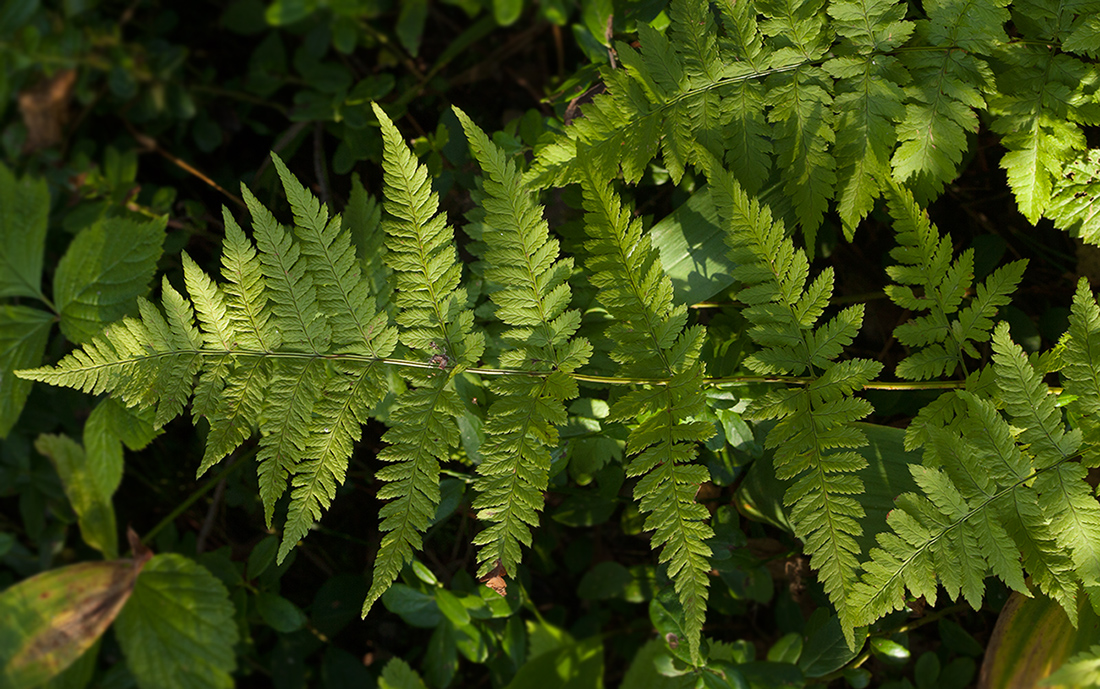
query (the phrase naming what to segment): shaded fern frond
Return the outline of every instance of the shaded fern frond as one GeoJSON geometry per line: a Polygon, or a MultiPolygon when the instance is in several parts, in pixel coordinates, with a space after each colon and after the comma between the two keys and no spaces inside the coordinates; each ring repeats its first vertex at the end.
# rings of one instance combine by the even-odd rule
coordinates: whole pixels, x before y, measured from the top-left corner
{"type": "Polygon", "coordinates": [[[1100,308],[1096,304],[1087,280],[1083,278],[1079,281],[1069,319],[1068,339],[1062,353],[1064,364],[1061,374],[1065,393],[1073,398],[1069,407],[1082,431],[1085,445],[1083,452],[1084,463],[1089,467],[1100,466],[1100,371],[1094,363],[1100,360],[1100,308]]]}
{"type": "MultiPolygon", "coordinates": [[[[796,535],[803,540],[813,567],[820,572],[825,590],[844,621],[850,619],[860,549],[856,539],[862,532],[859,521],[865,514],[854,496],[865,491],[857,474],[867,463],[854,449],[866,444],[865,434],[852,424],[870,413],[871,404],[851,396],[881,371],[881,363],[860,359],[834,361],[859,330],[863,313],[862,306],[847,308],[822,325],[817,326],[832,294],[832,273],[828,269],[808,286],[809,264],[803,252],[795,250],[781,223],[773,221],[769,208],[748,197],[732,175],[713,162],[709,165],[708,177],[735,267],[733,276],[744,285],[736,297],[747,305],[743,312],[752,324],[750,334],[761,348],[744,362],[756,373],[804,375],[813,380],[805,389],[775,391],[753,401],[747,413],[756,419],[779,419],[766,438],[766,447],[775,448],[775,469],[780,480],[795,480],[784,497],[796,535]]],[[[845,622],[845,633],[851,640],[852,624],[845,622]]]]}
{"type": "Polygon", "coordinates": [[[1007,0],[978,3],[928,3],[926,20],[918,22],[914,40],[908,45],[926,49],[907,51],[900,55],[901,62],[911,77],[911,83],[905,89],[907,97],[905,117],[897,126],[899,145],[891,159],[895,178],[915,186],[921,198],[932,198],[954,177],[967,145],[966,134],[977,130],[978,120],[975,110],[986,107],[983,91],[991,90],[993,76],[987,60],[997,46],[1008,40],[1003,27],[1008,18],[1007,0]]]}
{"type": "Polygon", "coordinates": [[[457,260],[452,233],[443,214],[437,212],[438,201],[425,166],[420,166],[381,107],[373,106],[381,125],[384,147],[386,260],[393,273],[395,288],[393,296],[402,343],[433,363],[434,369],[404,371],[410,389],[398,397],[390,418],[390,428],[382,438],[389,444],[377,457],[391,464],[376,472],[375,477],[388,483],[378,491],[379,499],[393,499],[380,510],[384,535],[374,566],[373,581],[363,608],[364,616],[421,546],[421,535],[429,526],[439,501],[439,461],[448,457],[450,447],[458,443],[459,434],[454,418],[463,411],[451,378],[477,362],[484,348],[484,335],[472,331],[473,313],[466,308],[467,292],[460,286],[462,266],[457,260]]]}
{"type": "Polygon", "coordinates": [[[642,371],[667,377],[669,383],[631,391],[614,403],[609,419],[632,422],[626,448],[633,457],[626,469],[628,477],[641,477],[633,493],[646,516],[644,529],[653,532],[651,543],[661,547],[660,561],[666,565],[684,611],[684,626],[692,656],[698,662],[701,630],[706,612],[711,549],[705,542],[714,534],[707,522],[710,513],[694,500],[700,484],[710,478],[706,468],[692,464],[699,443],[713,436],[714,425],[694,419],[702,414],[706,400],[702,390],[703,367],[698,358],[704,335],[701,327],[686,328],[686,307],[673,305],[672,284],[639,221],[599,177],[590,177],[583,186],[587,236],[587,263],[600,302],[616,320],[606,332],[615,345],[610,356],[620,364],[621,374],[630,377],[642,371]]]}
{"type": "Polygon", "coordinates": [[[1083,19],[1100,11],[1100,3],[1091,0],[1074,5],[1071,11],[1030,2],[1016,3],[1013,9],[1019,38],[1001,47],[997,54],[997,95],[990,99],[989,108],[995,118],[991,124],[993,130],[1003,135],[1002,143],[1008,150],[1001,160],[1021,213],[1034,224],[1049,210],[1054,184],[1062,175],[1063,167],[1087,147],[1083,127],[1100,123],[1100,110],[1096,103],[1100,74],[1096,65],[1059,49],[1058,42],[1066,39],[1070,46],[1078,49],[1085,46],[1073,43],[1073,34],[1087,23],[1083,19]]]}
{"type": "MultiPolygon", "coordinates": [[[[857,590],[855,624],[866,623],[905,605],[905,591],[935,601],[937,579],[952,600],[961,596],[978,608],[984,594],[984,577],[991,572],[1016,590],[1027,593],[1021,561],[1032,581],[1076,619],[1078,586],[1083,585],[1093,596],[1100,571],[1100,508],[1085,479],[1085,470],[1076,459],[1081,439],[1080,431],[1069,431],[1039,372],[1010,337],[1004,322],[993,332],[993,370],[999,390],[994,399],[967,391],[950,392],[965,406],[942,426],[931,426],[926,432],[930,442],[925,446],[924,465],[910,467],[924,495],[906,494],[887,518],[891,531],[880,534],[857,590]],[[997,409],[1003,404],[1008,420],[997,409]]],[[[1074,318],[1082,319],[1085,304],[1074,303],[1074,318]]]]}
{"type": "Polygon", "coordinates": [[[584,338],[573,338],[581,320],[579,310],[567,309],[572,293],[567,280],[573,271],[573,259],[559,258],[559,242],[549,237],[548,226],[531,192],[525,189],[515,164],[462,112],[456,109],[473,153],[485,176],[479,184],[484,240],[487,245],[485,277],[503,287],[489,295],[497,307],[496,316],[510,328],[503,333],[502,340],[516,347],[500,354],[501,367],[548,372],[546,376],[515,374],[498,377],[490,387],[497,396],[488,410],[474,505],[479,518],[490,524],[474,539],[479,548],[479,576],[484,576],[499,565],[514,574],[521,558],[520,546],[531,544],[530,528],[537,525],[549,477],[550,449],[558,444],[557,426],[566,421],[564,401],[578,396],[576,382],[567,375],[588,361],[592,347],[584,338]]]}
{"type": "Polygon", "coordinates": [[[922,380],[954,375],[957,371],[967,372],[966,357],[979,358],[973,343],[987,342],[997,309],[1009,302],[1009,297],[1022,277],[1027,261],[1020,260],[997,269],[981,284],[967,306],[962,307],[973,280],[973,250],[968,250],[952,262],[949,237],[941,236],[904,188],[891,184],[887,190],[890,213],[895,222],[898,245],[890,254],[899,263],[886,269],[896,284],[887,286],[886,293],[898,306],[909,310],[927,313],[897,327],[893,335],[903,344],[916,350],[898,364],[896,371],[901,378],[922,380]]]}

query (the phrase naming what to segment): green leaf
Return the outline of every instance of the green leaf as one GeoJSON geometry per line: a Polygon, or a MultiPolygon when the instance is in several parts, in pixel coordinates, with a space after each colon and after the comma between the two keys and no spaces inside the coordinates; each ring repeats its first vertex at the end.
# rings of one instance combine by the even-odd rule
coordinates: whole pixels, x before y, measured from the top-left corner
{"type": "Polygon", "coordinates": [[[733,283],[730,262],[722,257],[725,252],[724,233],[719,224],[717,212],[708,189],[695,190],[686,202],[653,226],[651,232],[653,245],[658,251],[666,273],[672,281],[675,294],[674,301],[678,304],[692,305],[709,300],[733,283]]]}
{"type": "MultiPolygon", "coordinates": [[[[43,299],[40,284],[50,202],[50,197],[46,181],[28,176],[18,180],[9,168],[0,163],[0,297],[26,296],[43,299]]],[[[12,3],[7,9],[15,8],[20,3],[12,3]]],[[[23,3],[24,8],[31,3],[23,3]]]]}
{"type": "Polygon", "coordinates": [[[427,689],[420,677],[402,659],[394,657],[386,665],[379,679],[379,689],[427,689]]]}
{"type": "Polygon", "coordinates": [[[114,218],[107,218],[84,230],[73,240],[58,265],[54,278],[54,300],[61,316],[61,330],[69,340],[78,344],[86,343],[101,332],[107,324],[137,312],[136,298],[146,294],[161,253],[167,219],[161,218],[145,222],[114,218]]]}
{"type": "Polygon", "coordinates": [[[395,27],[395,31],[402,46],[414,57],[418,55],[428,11],[428,0],[407,0],[401,3],[401,10],[395,27]]]}
{"type": "Polygon", "coordinates": [[[604,668],[603,657],[603,645],[598,636],[576,642],[568,643],[534,656],[521,667],[506,689],[602,689],[604,668]]]}
{"type": "Polygon", "coordinates": [[[145,560],[117,560],[102,562],[87,562],[46,571],[17,583],[0,593],[0,686],[13,689],[31,689],[57,675],[79,658],[97,641],[129,598],[145,560]]]}
{"type": "Polygon", "coordinates": [[[82,537],[87,544],[101,552],[108,560],[118,557],[118,540],[115,514],[111,499],[112,492],[106,492],[94,477],[82,447],[68,436],[43,434],[36,439],[35,448],[41,454],[49,458],[60,476],[65,493],[78,517],[82,537]]]}
{"type": "Polygon", "coordinates": [[[32,382],[15,376],[13,371],[34,367],[41,363],[54,317],[46,312],[23,306],[2,305],[0,309],[0,437],[6,437],[18,419],[31,389],[32,382]]]}
{"type": "Polygon", "coordinates": [[[301,610],[290,601],[280,595],[269,592],[261,592],[256,597],[256,608],[264,622],[279,633],[291,633],[301,629],[307,620],[301,610]]]}
{"type": "Polygon", "coordinates": [[[142,689],[210,689],[233,686],[232,672],[236,665],[234,646],[238,639],[238,627],[234,619],[235,609],[223,584],[207,570],[193,561],[178,554],[154,556],[146,566],[116,622],[116,635],[131,671],[142,689]]]}

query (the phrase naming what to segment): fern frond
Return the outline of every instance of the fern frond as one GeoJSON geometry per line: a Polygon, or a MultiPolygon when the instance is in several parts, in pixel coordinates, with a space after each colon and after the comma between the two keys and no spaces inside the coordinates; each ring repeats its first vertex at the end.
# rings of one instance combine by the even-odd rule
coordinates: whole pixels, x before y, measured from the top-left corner
{"type": "Polygon", "coordinates": [[[1051,201],[1045,213],[1053,222],[1055,226],[1088,243],[1100,246],[1100,149],[1089,149],[1083,156],[1065,165],[1060,175],[1055,179],[1051,194],[1051,201]]]}
{"type": "Polygon", "coordinates": [[[479,577],[499,566],[514,574],[521,558],[520,546],[531,543],[530,527],[537,525],[549,476],[551,448],[559,442],[556,427],[566,421],[564,401],[578,395],[575,381],[567,375],[588,361],[592,347],[585,339],[572,337],[581,323],[578,310],[566,310],[572,294],[567,280],[573,269],[573,260],[559,258],[559,242],[549,237],[548,226],[532,194],[523,188],[521,174],[511,160],[460,110],[455,110],[482,171],[480,207],[484,209],[485,277],[503,287],[489,295],[497,307],[496,316],[510,328],[501,335],[503,340],[517,347],[501,354],[501,366],[549,373],[541,378],[523,374],[503,376],[492,383],[492,390],[498,396],[488,410],[484,433],[474,507],[489,526],[474,539],[479,546],[479,577]]]}
{"type": "Polygon", "coordinates": [[[974,111],[987,105],[981,92],[991,90],[993,76],[984,56],[991,55],[995,47],[1007,41],[1003,26],[1008,21],[1007,0],[994,0],[990,2],[972,3],[933,2],[926,5],[927,19],[918,23],[915,39],[910,45],[934,47],[938,50],[916,50],[903,53],[900,60],[913,79],[905,90],[907,95],[906,114],[896,129],[900,143],[891,161],[895,177],[901,181],[909,181],[923,198],[935,197],[946,182],[954,178],[967,145],[966,134],[977,130],[978,120],[974,111]]]}
{"type": "Polygon", "coordinates": [[[894,126],[905,115],[903,86],[910,77],[898,59],[888,53],[908,40],[914,29],[914,23],[903,21],[907,8],[904,3],[881,0],[849,0],[830,4],[828,10],[835,31],[843,38],[842,44],[847,55],[828,60],[822,67],[836,80],[834,107],[836,113],[837,207],[847,239],[851,240],[857,225],[872,208],[881,190],[882,181],[890,175],[890,157],[896,141],[894,126]]]}
{"type": "Polygon", "coordinates": [[[242,186],[242,195],[253,219],[254,233],[258,248],[261,267],[271,309],[272,327],[278,335],[282,348],[316,354],[326,351],[331,335],[325,316],[319,308],[312,278],[301,255],[301,249],[288,233],[246,187],[242,186]]]}
{"type": "MultiPolygon", "coordinates": [[[[1041,42],[1057,43],[1068,27],[1071,12],[1060,12],[1061,18],[1046,17],[1048,10],[1023,6],[1016,11],[1033,14],[1034,18],[1019,25],[1023,40],[1003,46],[998,55],[997,96],[989,100],[990,112],[996,116],[991,125],[993,130],[1004,135],[1002,142],[1008,151],[1001,160],[1021,212],[1034,224],[1048,210],[1055,181],[1062,176],[1062,167],[1088,146],[1081,126],[1100,123],[1100,114],[1093,103],[1097,88],[1097,67],[1071,55],[1050,49],[1041,42]]],[[[1075,7],[1073,13],[1088,11],[1081,7],[1075,7]]]]}
{"type": "Polygon", "coordinates": [[[154,422],[159,427],[178,414],[193,392],[193,414],[207,418],[210,424],[200,475],[259,429],[258,472],[266,521],[271,524],[275,503],[295,475],[288,527],[280,553],[280,560],[327,506],[344,474],[356,430],[383,392],[375,362],[364,358],[340,360],[360,351],[374,357],[388,357],[396,342],[396,332],[374,313],[367,284],[360,275],[347,239],[339,234],[340,218],[328,219],[327,211],[281,168],[302,239],[288,233],[245,187],[241,191],[253,215],[258,251],[227,212],[222,262],[223,284],[214,283],[186,254],[182,257],[188,300],[164,280],[161,290],[163,314],[149,302],[139,301],[140,319],[129,318],[109,326],[100,336],[51,367],[22,372],[27,377],[95,392],[108,392],[131,406],[155,409],[154,422]],[[323,308],[332,311],[338,339],[334,342],[323,308]],[[366,324],[366,331],[348,328],[347,321],[366,324]],[[324,422],[335,426],[335,432],[323,431],[324,422]]]}
{"type": "Polygon", "coordinates": [[[429,527],[439,501],[439,465],[460,436],[453,417],[463,413],[451,378],[476,363],[484,348],[483,334],[472,332],[473,314],[466,309],[467,291],[459,285],[463,266],[457,261],[452,231],[446,224],[445,216],[437,211],[438,201],[425,166],[419,165],[384,112],[376,104],[374,109],[383,129],[387,259],[397,285],[393,297],[403,344],[439,364],[435,370],[413,370],[405,374],[411,388],[398,398],[390,417],[391,426],[382,439],[391,444],[379,454],[379,459],[393,463],[377,472],[375,477],[389,484],[379,490],[379,499],[394,499],[380,510],[384,535],[374,566],[373,581],[362,611],[365,615],[421,545],[421,534],[429,527]]]}
{"type": "Polygon", "coordinates": [[[634,493],[642,511],[648,514],[643,528],[654,531],[650,542],[661,547],[660,561],[666,564],[684,610],[686,635],[693,659],[699,660],[699,646],[708,592],[711,550],[705,541],[714,534],[706,522],[709,512],[693,500],[700,484],[709,476],[705,468],[691,464],[699,443],[713,436],[714,425],[692,419],[701,414],[705,404],[699,355],[704,333],[699,327],[686,328],[686,308],[673,305],[671,282],[640,223],[600,178],[592,176],[584,186],[588,256],[586,260],[599,300],[616,321],[606,332],[615,344],[611,354],[625,376],[637,371],[658,372],[669,379],[667,384],[627,393],[612,406],[611,419],[635,422],[626,444],[633,458],[627,467],[627,476],[641,476],[634,493]]]}
{"type": "Polygon", "coordinates": [[[272,156],[296,220],[295,233],[300,240],[312,280],[317,289],[318,305],[332,331],[332,348],[342,352],[358,352],[381,358],[380,349],[390,351],[395,343],[386,337],[376,341],[375,335],[383,331],[387,325],[385,315],[377,313],[368,282],[362,278],[358,261],[350,241],[350,234],[342,231],[340,217],[329,219],[327,210],[290,173],[278,156],[272,156]]]}
{"type": "Polygon", "coordinates": [[[1009,303],[1009,296],[1021,279],[1027,260],[1017,261],[997,269],[977,287],[976,295],[965,308],[960,308],[973,280],[973,251],[967,250],[952,262],[949,238],[941,236],[905,188],[890,182],[886,189],[889,211],[894,221],[899,246],[891,251],[891,256],[900,263],[887,268],[888,275],[897,283],[886,288],[887,295],[902,308],[929,313],[896,327],[894,334],[900,343],[917,350],[899,363],[896,370],[899,377],[921,380],[953,375],[958,370],[967,371],[966,356],[977,358],[979,354],[972,343],[988,341],[993,317],[999,307],[1009,303]]]}
{"type": "Polygon", "coordinates": [[[911,467],[924,496],[908,495],[887,518],[893,532],[881,533],[857,589],[861,612],[855,621],[863,624],[903,605],[906,587],[915,595],[929,595],[929,577],[938,577],[951,599],[962,595],[975,608],[981,603],[986,573],[995,574],[1015,590],[1027,592],[1019,558],[1038,587],[1059,602],[1074,620],[1079,582],[1094,595],[1100,561],[1100,508],[1084,479],[1086,471],[1075,459],[1080,442],[1080,431],[1068,432],[1040,372],[1010,339],[1007,325],[1002,323],[993,331],[993,371],[1008,420],[999,413],[992,400],[965,390],[949,393],[966,407],[943,419],[948,425],[927,427],[924,466],[911,467]]]}
{"type": "Polygon", "coordinates": [[[785,194],[793,200],[795,211],[806,237],[806,246],[813,250],[816,233],[833,192],[836,181],[836,162],[831,147],[835,140],[832,81],[826,71],[812,63],[825,55],[830,43],[825,21],[824,2],[805,2],[797,5],[777,0],[767,0],[758,5],[768,19],[761,24],[761,29],[779,47],[772,56],[771,68],[793,68],[770,75],[766,81],[769,122],[776,125],[776,153],[785,194]]]}

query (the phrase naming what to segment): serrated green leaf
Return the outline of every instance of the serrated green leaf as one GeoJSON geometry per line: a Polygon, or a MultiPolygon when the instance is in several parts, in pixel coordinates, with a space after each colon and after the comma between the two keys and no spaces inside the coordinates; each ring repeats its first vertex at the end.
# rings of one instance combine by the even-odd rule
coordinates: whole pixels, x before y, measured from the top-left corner
{"type": "Polygon", "coordinates": [[[115,632],[131,672],[142,689],[210,689],[234,686],[231,672],[237,667],[234,647],[238,638],[238,628],[234,619],[235,609],[223,584],[207,570],[190,559],[177,554],[155,555],[148,563],[138,580],[129,599],[116,620],[115,632]]]}
{"type": "Polygon", "coordinates": [[[107,324],[137,312],[136,298],[146,294],[161,253],[167,219],[163,218],[142,222],[108,217],[77,235],[58,264],[54,279],[54,300],[61,317],[61,330],[69,340],[78,344],[86,343],[99,334],[107,324]]]}
{"type": "Polygon", "coordinates": [[[105,485],[95,477],[82,447],[68,436],[42,434],[35,440],[35,448],[41,454],[49,458],[60,476],[65,493],[77,515],[82,537],[87,544],[101,552],[108,560],[118,557],[118,536],[114,510],[111,500],[112,491],[108,491],[105,485]]]}

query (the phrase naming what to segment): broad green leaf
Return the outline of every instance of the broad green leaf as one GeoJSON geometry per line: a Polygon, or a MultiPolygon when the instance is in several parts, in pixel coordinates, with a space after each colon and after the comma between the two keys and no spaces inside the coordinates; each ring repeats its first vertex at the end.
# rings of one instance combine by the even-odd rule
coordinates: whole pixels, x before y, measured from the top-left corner
{"type": "Polygon", "coordinates": [[[856,645],[854,649],[850,647],[844,637],[839,619],[836,615],[829,615],[825,608],[817,608],[808,624],[805,633],[805,642],[797,663],[806,677],[814,678],[823,676],[839,670],[858,655],[866,638],[866,628],[856,629],[856,645]]]}
{"type": "Polygon", "coordinates": [[[282,26],[294,23],[305,18],[315,11],[316,4],[315,0],[276,0],[266,9],[265,18],[270,26],[282,26]]]}
{"type": "Polygon", "coordinates": [[[17,421],[31,389],[32,381],[15,377],[14,371],[39,365],[46,346],[53,316],[43,311],[23,306],[6,306],[0,306],[0,437],[5,437],[17,421]]]}
{"type": "Polygon", "coordinates": [[[123,457],[122,442],[111,426],[106,407],[114,401],[108,398],[96,406],[85,423],[83,434],[83,441],[87,459],[87,471],[97,490],[101,495],[111,496],[121,482],[123,471],[123,457]]]}
{"type": "Polygon", "coordinates": [[[74,343],[84,343],[100,333],[106,325],[125,316],[137,314],[136,298],[146,293],[161,253],[167,219],[161,218],[143,222],[114,218],[107,218],[81,232],[73,241],[59,263],[54,279],[54,299],[61,316],[61,330],[74,343]]]}
{"type": "Polygon", "coordinates": [[[256,598],[256,607],[264,622],[280,633],[291,633],[301,628],[305,622],[305,617],[299,608],[287,599],[277,594],[269,592],[261,592],[256,598]]]}
{"type": "Polygon", "coordinates": [[[428,0],[405,0],[400,5],[401,9],[395,29],[402,46],[415,58],[418,54],[421,40],[423,33],[428,11],[428,0]]]}
{"type": "Polygon", "coordinates": [[[521,15],[523,8],[523,0],[493,0],[492,4],[494,17],[498,25],[503,26],[508,26],[514,23],[521,15]]]}
{"type": "Polygon", "coordinates": [[[723,231],[709,190],[701,189],[692,194],[687,202],[652,227],[651,234],[653,246],[658,249],[666,273],[672,281],[676,303],[690,305],[709,300],[733,283],[731,262],[725,257],[727,251],[723,231]]]}
{"type": "Polygon", "coordinates": [[[87,544],[98,550],[110,559],[118,557],[118,544],[116,520],[110,493],[102,491],[99,483],[93,476],[83,448],[68,436],[42,434],[35,440],[35,449],[41,454],[49,458],[60,476],[65,493],[78,517],[82,537],[87,544]]]}
{"type": "Polygon", "coordinates": [[[665,643],[659,639],[652,639],[640,648],[635,655],[620,685],[620,689],[682,689],[684,685],[683,679],[679,677],[668,677],[659,673],[654,664],[666,651],[665,643]]]}
{"type": "Polygon", "coordinates": [[[118,616],[115,631],[132,673],[142,689],[212,689],[235,686],[230,673],[236,668],[234,646],[238,639],[238,628],[234,619],[235,609],[223,584],[206,569],[186,557],[176,554],[154,556],[146,566],[127,604],[118,616]]]}
{"type": "Polygon", "coordinates": [[[27,177],[18,180],[8,168],[0,164],[0,297],[24,296],[42,298],[40,285],[50,200],[46,180],[27,177]]]}
{"type": "Polygon", "coordinates": [[[131,595],[135,581],[145,562],[144,558],[137,560],[121,560],[82,563],[47,571],[17,583],[0,594],[0,685],[8,689],[22,689],[37,686],[59,674],[85,653],[99,638],[131,595]]]}

